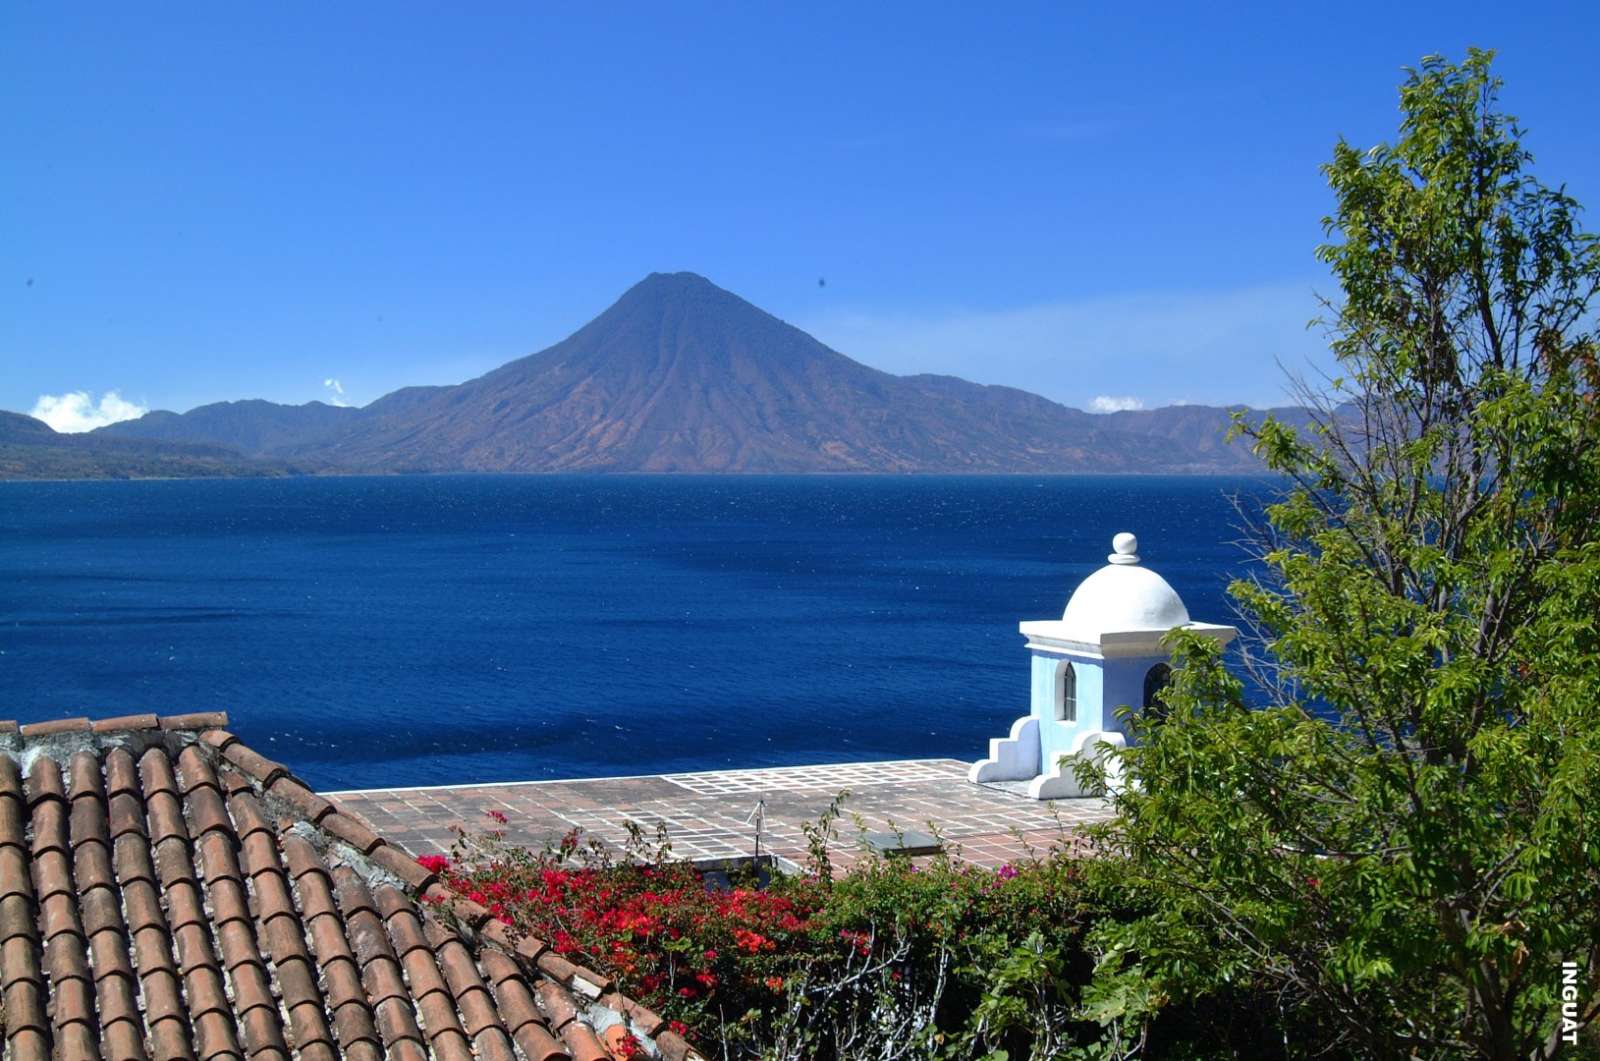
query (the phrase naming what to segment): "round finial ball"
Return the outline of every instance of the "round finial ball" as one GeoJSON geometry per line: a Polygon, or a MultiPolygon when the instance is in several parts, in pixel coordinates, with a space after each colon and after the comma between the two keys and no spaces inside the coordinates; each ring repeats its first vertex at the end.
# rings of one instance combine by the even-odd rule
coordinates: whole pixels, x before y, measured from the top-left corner
{"type": "Polygon", "coordinates": [[[1134,534],[1126,532],[1115,534],[1112,544],[1115,553],[1123,555],[1130,555],[1136,553],[1138,546],[1138,541],[1134,534]]]}

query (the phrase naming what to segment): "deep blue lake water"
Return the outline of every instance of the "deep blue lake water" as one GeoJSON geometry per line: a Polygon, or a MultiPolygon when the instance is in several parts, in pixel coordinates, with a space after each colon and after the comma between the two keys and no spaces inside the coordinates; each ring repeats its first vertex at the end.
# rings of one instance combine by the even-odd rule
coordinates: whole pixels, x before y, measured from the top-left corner
{"type": "Polygon", "coordinates": [[[1222,589],[1243,564],[1230,494],[1266,497],[1270,480],[1160,477],[450,477],[0,484],[0,716],[29,721],[69,715],[226,709],[244,739],[323,788],[479,782],[928,756],[975,758],[1027,707],[1028,663],[1016,621],[1058,617],[1076,582],[1102,564],[1113,532],[1134,530],[1146,562],[1175,585],[1198,620],[1231,621],[1222,589]]]}

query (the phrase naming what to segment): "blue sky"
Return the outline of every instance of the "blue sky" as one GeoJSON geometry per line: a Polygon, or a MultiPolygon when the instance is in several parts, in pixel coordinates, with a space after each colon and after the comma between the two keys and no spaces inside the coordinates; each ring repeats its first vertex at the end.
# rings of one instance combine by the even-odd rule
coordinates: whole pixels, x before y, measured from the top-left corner
{"type": "Polygon", "coordinates": [[[1305,326],[1327,284],[1312,256],[1329,199],[1318,169],[1338,135],[1363,145],[1393,135],[1401,67],[1432,51],[1459,56],[1469,44],[1498,48],[1507,109],[1521,116],[1542,177],[1600,204],[1600,142],[1594,135],[1592,42],[1600,31],[1600,4],[1385,3],[1336,5],[1125,5],[817,4],[409,5],[6,5],[0,13],[0,314],[0,407],[28,411],[44,396],[117,393],[128,408],[177,408],[242,396],[294,402],[334,396],[359,405],[403,384],[456,382],[562,339],[650,270],[696,270],[862,361],[896,372],[935,371],[1026,387],[1081,408],[1103,399],[1271,404],[1284,396],[1277,361],[1303,365],[1322,345],[1305,326]]]}

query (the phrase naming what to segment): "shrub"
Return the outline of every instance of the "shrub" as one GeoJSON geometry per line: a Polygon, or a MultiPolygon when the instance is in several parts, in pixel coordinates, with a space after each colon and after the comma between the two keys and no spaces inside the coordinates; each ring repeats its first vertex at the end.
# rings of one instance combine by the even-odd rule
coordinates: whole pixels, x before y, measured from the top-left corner
{"type": "Polygon", "coordinates": [[[1129,922],[1150,910],[1127,885],[1119,859],[1084,860],[1059,849],[993,870],[939,856],[920,866],[903,859],[868,856],[835,878],[819,844],[807,873],[774,875],[764,886],[747,874],[722,886],[686,863],[674,860],[664,834],[648,844],[638,832],[621,853],[582,840],[575,830],[560,843],[535,851],[506,844],[494,833],[461,841],[451,856],[423,860],[454,889],[484,905],[503,922],[544,941],[566,958],[602,971],[710,1055],[753,1058],[988,1058],[1254,1056],[1283,1038],[1281,1016],[1247,986],[1229,986],[1181,1004],[1128,996],[1137,985],[1085,993],[1101,955],[1085,945],[1098,925],[1129,922]]]}

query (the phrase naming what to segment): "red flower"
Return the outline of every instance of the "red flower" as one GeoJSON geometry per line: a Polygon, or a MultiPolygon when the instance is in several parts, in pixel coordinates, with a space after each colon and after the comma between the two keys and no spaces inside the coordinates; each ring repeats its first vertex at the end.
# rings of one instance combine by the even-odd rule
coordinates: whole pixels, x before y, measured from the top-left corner
{"type": "Polygon", "coordinates": [[[450,862],[446,856],[440,855],[424,855],[418,857],[416,861],[425,869],[433,873],[442,873],[448,870],[450,862]]]}
{"type": "Polygon", "coordinates": [[[486,816],[497,823],[502,824],[506,824],[508,820],[507,816],[502,812],[497,809],[490,809],[486,811],[486,816]]]}

